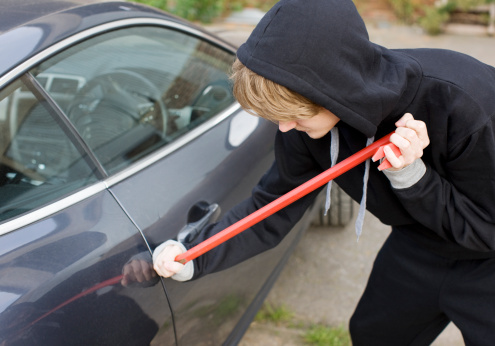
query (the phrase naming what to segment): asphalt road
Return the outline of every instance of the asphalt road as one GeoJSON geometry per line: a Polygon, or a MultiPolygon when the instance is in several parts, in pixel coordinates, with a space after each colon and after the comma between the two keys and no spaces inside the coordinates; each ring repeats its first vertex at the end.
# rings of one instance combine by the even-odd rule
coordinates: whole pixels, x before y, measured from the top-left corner
{"type": "MultiPolygon", "coordinates": [[[[376,254],[390,231],[389,227],[383,225],[371,215],[367,213],[363,233],[358,243],[354,233],[354,221],[346,228],[312,228],[308,230],[268,297],[266,301],[276,306],[284,305],[295,314],[298,319],[310,322],[337,326],[342,325],[346,326],[364,288],[376,254]]],[[[471,28],[451,28],[455,34],[447,34],[433,37],[425,35],[417,28],[391,25],[389,22],[367,23],[371,41],[390,48],[436,47],[456,50],[472,55],[480,60],[495,66],[495,38],[488,37],[471,28]]],[[[253,323],[241,342],[240,346],[279,346],[301,345],[300,333],[292,329],[274,328],[253,323]]],[[[222,23],[206,27],[234,44],[240,44],[246,40],[253,27],[253,23],[241,20],[236,21],[228,20],[222,23]]],[[[451,324],[432,345],[439,346],[455,346],[464,344],[457,328],[451,324]]]]}

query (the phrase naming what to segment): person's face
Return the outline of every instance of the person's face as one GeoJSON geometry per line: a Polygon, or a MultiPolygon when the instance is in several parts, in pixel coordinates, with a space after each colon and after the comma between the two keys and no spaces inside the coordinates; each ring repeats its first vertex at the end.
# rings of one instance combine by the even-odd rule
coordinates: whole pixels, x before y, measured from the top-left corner
{"type": "Polygon", "coordinates": [[[278,127],[281,132],[286,132],[293,129],[304,132],[306,132],[308,136],[314,139],[322,138],[324,136],[337,124],[340,119],[335,115],[331,112],[323,108],[318,114],[311,118],[307,119],[300,119],[288,121],[279,121],[278,127]]]}

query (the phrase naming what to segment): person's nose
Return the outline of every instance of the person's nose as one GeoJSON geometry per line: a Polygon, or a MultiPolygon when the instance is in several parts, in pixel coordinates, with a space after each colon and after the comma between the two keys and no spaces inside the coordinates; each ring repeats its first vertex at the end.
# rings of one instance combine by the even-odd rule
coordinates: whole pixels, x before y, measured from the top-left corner
{"type": "Polygon", "coordinates": [[[296,121],[279,121],[278,127],[281,132],[286,132],[295,128],[297,124],[296,121]]]}

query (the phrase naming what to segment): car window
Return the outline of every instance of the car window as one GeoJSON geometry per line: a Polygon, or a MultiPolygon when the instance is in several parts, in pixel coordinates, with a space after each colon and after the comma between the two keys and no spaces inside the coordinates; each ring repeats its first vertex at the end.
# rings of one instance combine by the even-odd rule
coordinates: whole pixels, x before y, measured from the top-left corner
{"type": "Polygon", "coordinates": [[[0,222],[38,207],[79,188],[92,183],[96,180],[91,168],[59,124],[56,117],[51,114],[47,102],[38,100],[32,92],[19,80],[0,91],[0,222]]]}
{"type": "Polygon", "coordinates": [[[126,167],[142,157],[167,144],[204,122],[234,102],[228,78],[228,73],[234,58],[233,54],[185,33],[159,27],[137,27],[122,29],[91,38],[72,47],[38,66],[32,73],[47,90],[67,115],[108,173],[114,173],[126,167]]]}

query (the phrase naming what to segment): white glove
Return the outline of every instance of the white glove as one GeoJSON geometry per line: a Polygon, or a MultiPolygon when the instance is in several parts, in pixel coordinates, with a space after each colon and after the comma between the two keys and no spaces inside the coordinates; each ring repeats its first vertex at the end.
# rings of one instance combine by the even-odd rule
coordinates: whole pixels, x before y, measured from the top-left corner
{"type": "Polygon", "coordinates": [[[175,261],[176,256],[187,251],[184,245],[174,240],[168,240],[160,245],[153,251],[153,263],[155,271],[161,276],[166,278],[170,277],[177,281],[188,281],[194,276],[194,266],[192,261],[187,262],[185,265],[175,261]]]}

